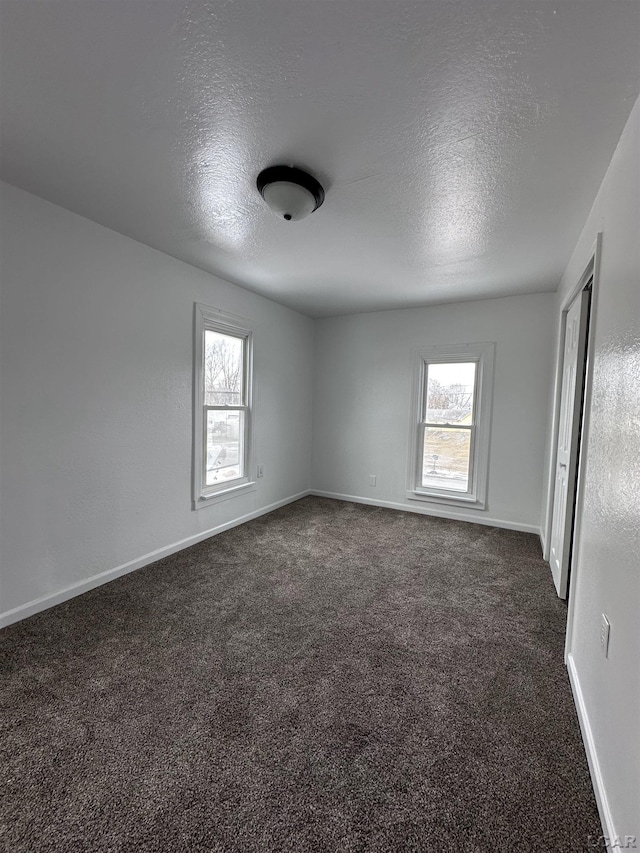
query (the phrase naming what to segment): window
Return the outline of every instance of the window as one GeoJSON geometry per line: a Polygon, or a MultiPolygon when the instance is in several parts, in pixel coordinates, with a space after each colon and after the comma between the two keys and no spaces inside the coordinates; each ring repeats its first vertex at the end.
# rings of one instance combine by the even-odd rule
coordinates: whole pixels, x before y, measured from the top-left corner
{"type": "Polygon", "coordinates": [[[494,348],[493,342],[446,347],[433,347],[416,351],[414,371],[414,393],[409,484],[407,496],[411,499],[431,501],[437,503],[463,503],[482,510],[486,503],[486,494],[494,348]]]}
{"type": "Polygon", "coordinates": [[[250,478],[252,333],[240,319],[197,304],[195,310],[194,393],[194,508],[205,506],[253,485],[250,478]]]}

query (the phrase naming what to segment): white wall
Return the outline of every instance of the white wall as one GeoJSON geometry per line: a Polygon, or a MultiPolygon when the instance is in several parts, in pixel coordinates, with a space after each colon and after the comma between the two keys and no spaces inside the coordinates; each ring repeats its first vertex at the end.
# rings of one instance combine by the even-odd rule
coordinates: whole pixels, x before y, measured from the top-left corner
{"type": "Polygon", "coordinates": [[[634,108],[557,293],[556,313],[584,270],[598,232],[603,232],[599,287],[592,317],[594,323],[593,378],[588,433],[584,440],[582,457],[585,468],[584,502],[579,511],[579,536],[571,580],[570,605],[573,626],[569,640],[569,668],[583,723],[604,818],[610,835],[634,835],[640,839],[640,300],[640,101],[634,108]],[[600,649],[599,630],[602,612],[609,617],[611,624],[609,655],[605,661],[600,649]]]}
{"type": "Polygon", "coordinates": [[[552,360],[554,294],[538,294],[414,309],[346,316],[317,321],[314,390],[314,438],[312,486],[315,490],[423,511],[423,505],[406,499],[407,458],[409,450],[412,362],[411,349],[417,346],[496,341],[496,356],[487,506],[484,511],[439,507],[435,513],[487,522],[491,520],[524,529],[539,531],[543,464],[552,360]],[[377,487],[368,487],[368,474],[377,476],[377,487]]]}
{"type": "Polygon", "coordinates": [[[7,612],[40,598],[54,595],[91,578],[307,490],[309,482],[313,324],[308,318],[180,262],[13,187],[1,185],[2,280],[1,324],[1,444],[0,611],[7,621],[32,612],[28,609],[7,617],[7,612]],[[255,424],[256,462],[265,464],[265,476],[252,492],[195,512],[191,508],[193,304],[197,301],[246,317],[255,324],[255,424]]]}

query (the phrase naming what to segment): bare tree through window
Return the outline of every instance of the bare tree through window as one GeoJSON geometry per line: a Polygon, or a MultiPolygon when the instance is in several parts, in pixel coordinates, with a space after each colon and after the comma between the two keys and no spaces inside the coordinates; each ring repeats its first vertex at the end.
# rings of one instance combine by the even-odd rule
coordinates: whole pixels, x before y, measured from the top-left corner
{"type": "Polygon", "coordinates": [[[208,329],[205,333],[204,374],[204,388],[205,406],[209,407],[206,420],[207,439],[206,462],[206,485],[212,485],[242,476],[244,417],[243,405],[244,389],[244,338],[208,329]]]}
{"type": "Polygon", "coordinates": [[[207,330],[205,337],[205,356],[204,360],[205,374],[205,405],[236,405],[241,402],[242,390],[243,366],[243,344],[242,339],[207,330]]]}
{"type": "Polygon", "coordinates": [[[473,407],[476,379],[476,366],[474,362],[445,362],[441,363],[430,363],[427,368],[427,384],[422,457],[422,486],[465,492],[469,486],[471,451],[471,433],[473,429],[473,407]]]}

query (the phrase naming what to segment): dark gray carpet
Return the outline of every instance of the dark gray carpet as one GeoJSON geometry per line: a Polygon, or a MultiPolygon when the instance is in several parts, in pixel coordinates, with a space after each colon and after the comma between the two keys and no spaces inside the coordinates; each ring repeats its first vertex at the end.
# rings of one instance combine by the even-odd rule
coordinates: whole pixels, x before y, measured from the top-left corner
{"type": "Polygon", "coordinates": [[[557,599],[536,537],[521,533],[309,497],[8,628],[0,634],[3,654],[0,829],[8,853],[236,851],[390,851],[587,851],[601,831],[563,659],[565,608],[557,599]]]}

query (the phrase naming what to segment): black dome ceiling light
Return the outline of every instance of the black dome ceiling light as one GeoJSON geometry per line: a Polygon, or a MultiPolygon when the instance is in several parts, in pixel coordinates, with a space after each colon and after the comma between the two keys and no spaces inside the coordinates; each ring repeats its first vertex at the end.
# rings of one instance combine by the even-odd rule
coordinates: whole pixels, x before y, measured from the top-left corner
{"type": "Polygon", "coordinates": [[[257,177],[257,188],[268,206],[280,217],[288,221],[301,220],[317,209],[323,203],[325,195],[322,185],[313,177],[303,170],[289,166],[277,165],[266,168],[257,177]]]}

